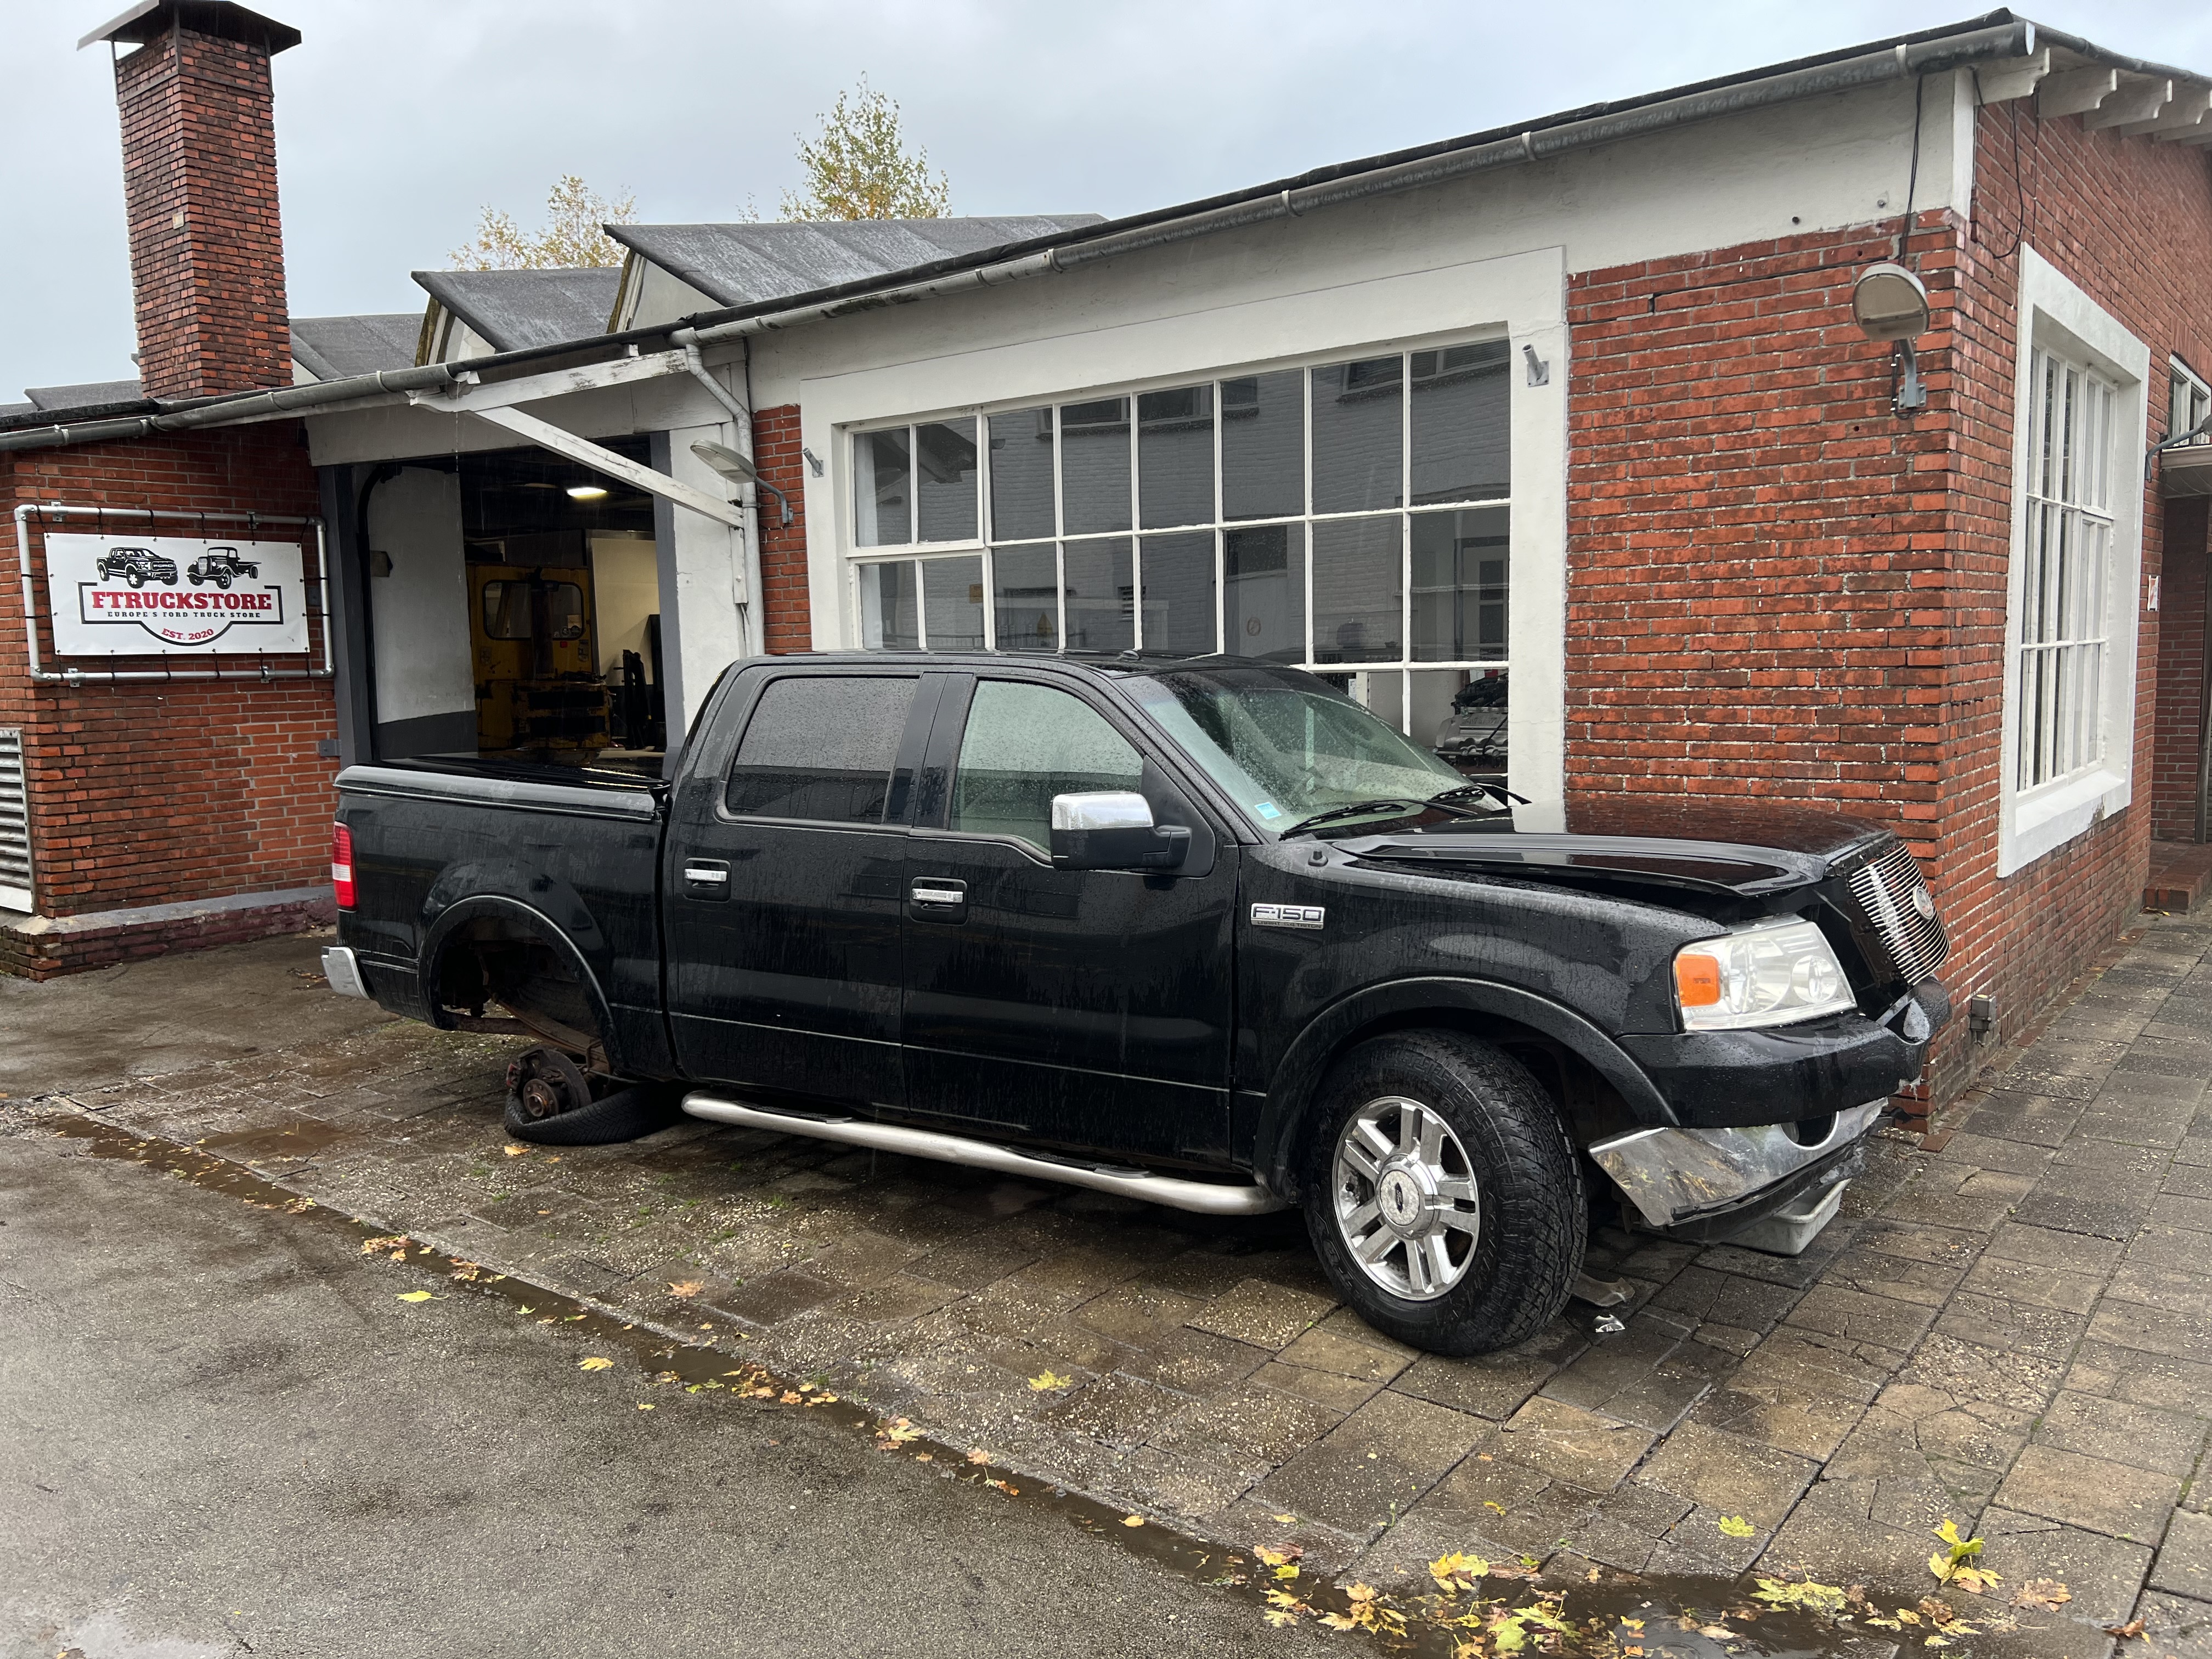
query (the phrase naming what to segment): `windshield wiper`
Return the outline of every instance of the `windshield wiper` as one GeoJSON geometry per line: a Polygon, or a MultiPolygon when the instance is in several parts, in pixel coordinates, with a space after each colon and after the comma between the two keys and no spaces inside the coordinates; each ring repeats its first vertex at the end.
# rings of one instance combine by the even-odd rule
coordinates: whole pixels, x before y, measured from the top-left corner
{"type": "Polygon", "coordinates": [[[1480,781],[1471,781],[1443,791],[1428,799],[1427,805],[1438,805],[1474,795],[1486,796],[1498,801],[1501,810],[1509,805],[1530,805],[1528,799],[1501,786],[1480,781]]]}
{"type": "Polygon", "coordinates": [[[1284,838],[1335,820],[1376,812],[1395,811],[1397,816],[1411,816],[1423,810],[1423,804],[1396,799],[1380,799],[1346,804],[1322,811],[1299,820],[1279,832],[1279,838],[1284,838]]]}

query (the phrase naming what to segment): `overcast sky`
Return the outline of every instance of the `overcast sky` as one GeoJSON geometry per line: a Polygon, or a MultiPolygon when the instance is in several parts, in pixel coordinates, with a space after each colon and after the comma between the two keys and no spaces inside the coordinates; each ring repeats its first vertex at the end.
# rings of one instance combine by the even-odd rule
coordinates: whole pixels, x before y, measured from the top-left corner
{"type": "MultiPolygon", "coordinates": [[[[1924,0],[1136,0],[1083,6],[991,0],[266,0],[306,40],[276,61],[277,132],[291,304],[296,316],[422,308],[410,270],[444,266],[489,203],[533,225],[551,179],[575,172],[609,197],[632,191],[647,222],[738,218],[750,198],[765,216],[795,179],[794,137],[863,74],[901,103],[908,132],[951,177],[954,212],[1139,211],[1336,161],[1955,21],[1969,9],[1924,0]]],[[[74,40],[124,8],[124,0],[0,0],[0,61],[10,70],[0,110],[8,230],[0,272],[0,402],[21,387],[128,377],[133,341],[117,124],[107,50],[74,51],[74,40]]],[[[2046,0],[2030,15],[2125,54],[2212,73],[2212,9],[2199,0],[2046,0]]]]}

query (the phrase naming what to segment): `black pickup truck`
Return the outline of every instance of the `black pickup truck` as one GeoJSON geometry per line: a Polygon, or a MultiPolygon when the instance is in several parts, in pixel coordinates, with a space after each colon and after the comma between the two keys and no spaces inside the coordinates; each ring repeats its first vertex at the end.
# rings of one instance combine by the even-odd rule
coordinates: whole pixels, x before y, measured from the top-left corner
{"type": "Polygon", "coordinates": [[[696,1115],[1078,1184],[1221,1215],[1302,1205],[1316,1250],[1346,1299],[1376,1328],[1435,1352],[1480,1352],[1523,1340],[1559,1312],[1577,1283],[1591,1208],[1669,1236],[1795,1249],[1826,1220],[1888,1096],[1916,1076],[1949,1000],[1932,977],[1948,945],[1917,864],[1893,833],[1831,814],[1662,800],[1566,815],[1468,781],[1317,677],[1239,660],[857,653],[755,659],[728,670],[699,714],[670,780],[610,769],[460,760],[345,769],[334,854],[341,942],[325,958],[331,985],[435,1025],[530,1032],[541,1042],[511,1069],[510,1122],[546,1136],[649,1090],[696,1115]]]}

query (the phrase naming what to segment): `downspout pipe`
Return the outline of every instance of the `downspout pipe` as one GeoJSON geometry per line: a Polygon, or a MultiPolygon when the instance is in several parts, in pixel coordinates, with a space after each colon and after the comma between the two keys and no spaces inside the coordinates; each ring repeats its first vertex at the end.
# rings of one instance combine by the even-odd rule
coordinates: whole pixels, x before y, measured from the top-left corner
{"type": "Polygon", "coordinates": [[[440,364],[372,374],[218,398],[152,414],[0,432],[0,453],[138,438],[228,424],[243,419],[307,411],[321,406],[384,393],[446,389],[459,380],[468,368],[440,364]]]}
{"type": "MultiPolygon", "coordinates": [[[[764,647],[764,628],[759,625],[765,613],[760,596],[759,539],[762,526],[757,489],[764,488],[777,496],[782,507],[783,521],[787,525],[793,517],[788,500],[781,490],[758,477],[757,471],[743,504],[747,515],[743,552],[745,597],[743,605],[748,654],[758,654],[764,647]]],[[[745,401],[739,402],[708,368],[695,331],[686,328],[674,331],[668,338],[683,351],[686,372],[726,409],[730,416],[739,453],[754,463],[749,342],[744,343],[745,401]]]]}

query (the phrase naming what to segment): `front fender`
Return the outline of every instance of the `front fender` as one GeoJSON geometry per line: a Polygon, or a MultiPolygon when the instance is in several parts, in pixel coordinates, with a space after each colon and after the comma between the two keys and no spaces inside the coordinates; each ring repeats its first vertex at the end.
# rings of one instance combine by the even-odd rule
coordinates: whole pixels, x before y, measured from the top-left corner
{"type": "Polygon", "coordinates": [[[1645,1073],[1612,1037],[1573,1009],[1515,986],[1469,978],[1422,976],[1366,987],[1331,1005],[1311,1019],[1286,1049],[1258,1115],[1253,1154],[1253,1171],[1273,1192],[1290,1197],[1297,1187],[1297,1159],[1302,1126],[1328,1064],[1357,1032],[1383,1021],[1429,1012],[1479,1016],[1512,1023],[1551,1038],[1586,1062],[1617,1091],[1637,1124],[1673,1127],[1676,1115],[1645,1073]]]}

